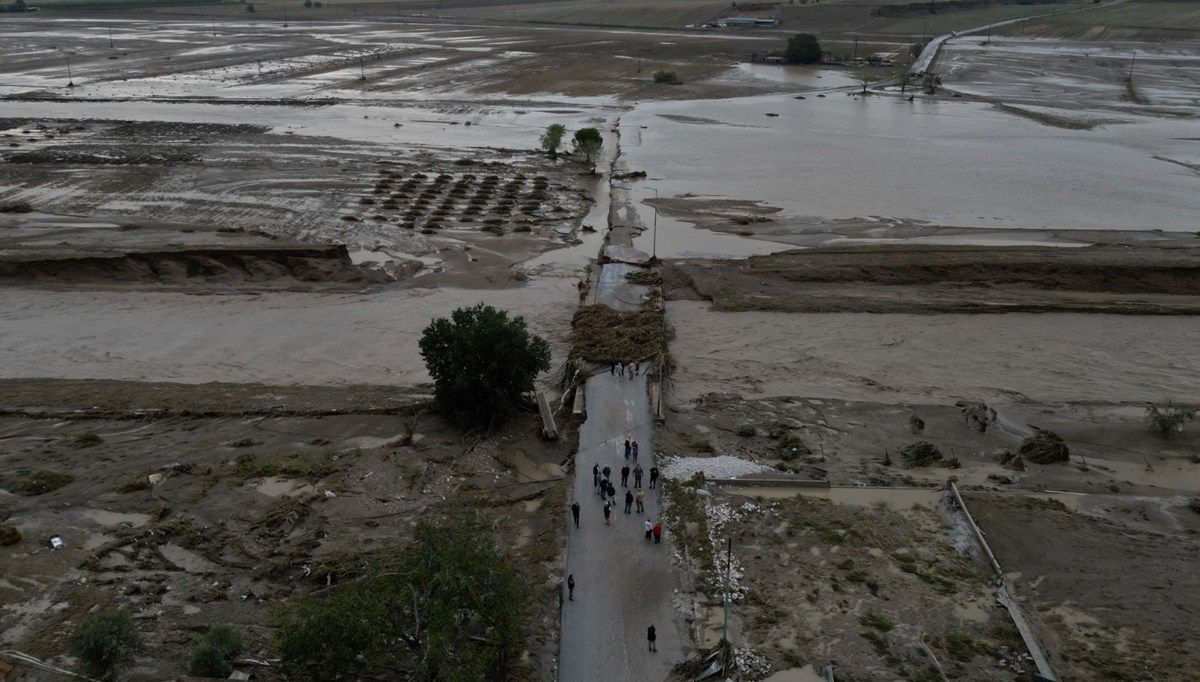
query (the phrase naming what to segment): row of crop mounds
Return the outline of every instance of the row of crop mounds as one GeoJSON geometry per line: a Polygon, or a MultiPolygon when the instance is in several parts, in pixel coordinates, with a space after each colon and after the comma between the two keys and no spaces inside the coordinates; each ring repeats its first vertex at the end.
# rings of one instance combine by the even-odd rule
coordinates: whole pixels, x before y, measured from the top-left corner
{"type": "Polygon", "coordinates": [[[519,174],[504,182],[497,174],[480,177],[470,173],[458,175],[443,173],[433,176],[418,172],[409,175],[384,168],[370,195],[359,199],[363,207],[376,207],[371,219],[382,222],[394,221],[409,229],[420,229],[422,233],[432,234],[444,229],[480,229],[500,236],[508,232],[531,232],[530,224],[548,212],[561,213],[566,210],[559,206],[544,208],[550,198],[548,177],[536,176],[531,183],[525,175],[519,174]]]}

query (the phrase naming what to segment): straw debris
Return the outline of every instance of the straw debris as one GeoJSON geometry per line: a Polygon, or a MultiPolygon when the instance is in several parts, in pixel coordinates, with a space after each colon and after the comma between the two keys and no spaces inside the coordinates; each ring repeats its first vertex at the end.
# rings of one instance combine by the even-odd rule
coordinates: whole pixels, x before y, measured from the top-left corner
{"type": "Polygon", "coordinates": [[[666,328],[660,313],[652,310],[628,311],[616,311],[604,305],[599,304],[580,307],[573,319],[571,358],[605,363],[626,362],[636,359],[661,359],[662,369],[670,364],[666,344],[674,334],[666,328]]]}

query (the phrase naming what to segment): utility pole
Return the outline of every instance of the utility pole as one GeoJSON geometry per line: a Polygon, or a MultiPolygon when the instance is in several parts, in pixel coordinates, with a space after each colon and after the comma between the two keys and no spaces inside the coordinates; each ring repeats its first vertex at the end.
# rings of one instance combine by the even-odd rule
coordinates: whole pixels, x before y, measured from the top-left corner
{"type": "Polygon", "coordinates": [[[110,49],[114,47],[112,32],[112,28],[110,27],[108,28],[109,38],[109,45],[110,49]]]}
{"type": "Polygon", "coordinates": [[[730,643],[727,636],[730,596],[730,591],[732,556],[732,539],[730,536],[727,540],[727,569],[725,578],[724,601],[724,616],[721,643],[726,646],[730,643]]]}
{"type": "Polygon", "coordinates": [[[652,233],[652,255],[651,262],[656,262],[657,222],[657,215],[658,211],[657,206],[657,202],[659,194],[658,188],[648,187],[647,188],[655,193],[655,198],[656,202],[653,206],[654,211],[654,215],[652,233]]]}
{"type": "Polygon", "coordinates": [[[1136,58],[1136,52],[1134,52],[1131,57],[1128,75],[1128,81],[1132,82],[1133,71],[1136,58]]]}
{"type": "Polygon", "coordinates": [[[360,53],[360,80],[365,82],[365,60],[364,56],[360,53]]]}
{"type": "Polygon", "coordinates": [[[66,64],[67,68],[69,81],[67,87],[71,88],[75,87],[73,81],[73,77],[72,75],[69,56],[64,55],[66,60],[66,64]]]}
{"type": "Polygon", "coordinates": [[[853,60],[857,62],[857,49],[859,40],[857,36],[854,39],[853,56],[853,60]]]}
{"type": "Polygon", "coordinates": [[[288,23],[286,9],[284,9],[283,12],[283,27],[287,28],[288,27],[288,23]]]}

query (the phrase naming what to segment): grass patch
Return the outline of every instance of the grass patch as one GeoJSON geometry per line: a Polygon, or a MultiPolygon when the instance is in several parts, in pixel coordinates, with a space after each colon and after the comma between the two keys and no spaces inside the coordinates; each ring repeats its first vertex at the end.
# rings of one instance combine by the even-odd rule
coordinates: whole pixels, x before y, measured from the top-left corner
{"type": "Polygon", "coordinates": [[[17,480],[16,493],[26,496],[35,496],[47,493],[63,487],[73,482],[74,477],[69,474],[50,470],[35,470],[26,474],[17,480]]]}
{"type": "Polygon", "coordinates": [[[885,633],[889,632],[894,628],[894,624],[884,616],[871,612],[859,618],[860,625],[885,633]]]}
{"type": "Polygon", "coordinates": [[[76,434],[71,437],[70,443],[72,447],[79,449],[101,444],[103,440],[99,435],[94,432],[89,431],[76,434]]]}

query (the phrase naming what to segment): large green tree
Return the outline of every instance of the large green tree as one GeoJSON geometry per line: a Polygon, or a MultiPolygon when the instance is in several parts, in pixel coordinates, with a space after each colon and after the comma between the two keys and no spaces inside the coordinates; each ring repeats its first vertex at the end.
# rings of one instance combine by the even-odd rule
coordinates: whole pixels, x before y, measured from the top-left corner
{"type": "Polygon", "coordinates": [[[373,672],[390,679],[402,673],[417,681],[462,682],[505,679],[522,648],[529,595],[524,578],[497,549],[489,526],[473,515],[463,515],[435,523],[423,521],[417,525],[412,543],[398,552],[383,552],[370,563],[364,575],[324,596],[293,598],[283,613],[278,642],[283,670],[294,679],[324,680],[349,674],[373,672]]]}
{"type": "Polygon", "coordinates": [[[583,154],[587,162],[591,164],[593,173],[595,170],[595,160],[603,146],[603,137],[598,129],[589,127],[578,130],[575,134],[573,140],[573,145],[576,151],[583,154]]]}
{"type": "Polygon", "coordinates": [[[822,51],[818,40],[814,35],[806,33],[793,35],[789,38],[785,52],[785,57],[789,63],[809,64],[818,62],[822,56],[822,51]]]}
{"type": "Polygon", "coordinates": [[[69,641],[69,650],[82,661],[89,675],[102,680],[112,680],[116,678],[120,670],[132,661],[141,647],[141,640],[129,611],[125,609],[104,609],[86,616],[74,630],[69,641]]]}
{"type": "Polygon", "coordinates": [[[436,318],[423,332],[419,343],[420,351],[435,385],[435,401],[440,412],[460,425],[468,427],[495,425],[504,420],[534,386],[536,375],[550,368],[550,347],[544,339],[529,332],[522,317],[509,317],[508,313],[480,303],[474,307],[456,309],[449,318],[436,318]]]}
{"type": "Polygon", "coordinates": [[[548,126],[546,130],[540,138],[541,147],[552,159],[557,158],[557,154],[566,132],[566,127],[562,124],[555,123],[548,126]]]}

